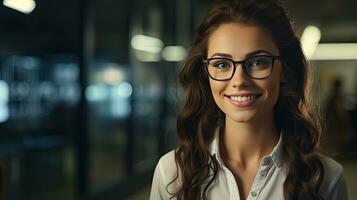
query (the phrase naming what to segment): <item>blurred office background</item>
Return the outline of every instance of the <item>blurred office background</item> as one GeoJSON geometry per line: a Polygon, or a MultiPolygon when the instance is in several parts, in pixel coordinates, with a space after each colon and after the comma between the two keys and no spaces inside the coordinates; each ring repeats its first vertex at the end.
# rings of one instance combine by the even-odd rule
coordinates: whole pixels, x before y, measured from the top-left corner
{"type": "MultiPolygon", "coordinates": [[[[153,169],[160,156],[172,149],[175,144],[175,130],[176,116],[180,103],[180,88],[176,87],[175,76],[186,55],[196,28],[206,11],[210,0],[51,0],[1,0],[0,11],[0,200],[75,200],[148,199],[153,169]]],[[[294,19],[297,32],[301,37],[305,52],[311,61],[316,79],[316,94],[320,94],[320,100],[324,119],[327,123],[323,144],[332,155],[344,165],[351,199],[356,199],[357,174],[355,170],[357,166],[356,118],[357,72],[357,0],[336,0],[300,1],[286,0],[287,6],[294,19]]]]}

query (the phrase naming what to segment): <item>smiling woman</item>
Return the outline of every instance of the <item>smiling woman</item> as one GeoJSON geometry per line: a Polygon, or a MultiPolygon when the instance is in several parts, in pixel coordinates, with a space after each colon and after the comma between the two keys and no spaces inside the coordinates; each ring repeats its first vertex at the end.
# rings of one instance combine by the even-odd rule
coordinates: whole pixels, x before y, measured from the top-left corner
{"type": "MultiPolygon", "coordinates": [[[[258,26],[252,25],[250,26],[239,23],[224,23],[217,28],[210,36],[208,44],[208,64],[206,65],[211,78],[209,81],[213,97],[217,105],[226,115],[226,123],[230,120],[241,122],[251,121],[254,117],[254,126],[259,127],[267,119],[273,119],[273,109],[279,95],[279,91],[281,68],[281,62],[273,62],[280,53],[268,31],[258,26]],[[224,62],[219,60],[232,58],[244,61],[236,62],[232,60],[230,65],[224,65],[225,70],[222,70],[224,62]],[[243,67],[235,67],[239,64],[243,67]]],[[[239,127],[244,126],[244,124],[240,124],[239,127]]]]}
{"type": "Polygon", "coordinates": [[[276,0],[222,0],[214,3],[197,31],[197,36],[179,75],[179,80],[186,93],[186,102],[178,117],[177,123],[179,143],[176,149],[168,153],[161,158],[155,170],[150,199],[177,199],[181,200],[202,199],[284,199],[290,200],[301,199],[325,199],[342,200],[347,199],[347,195],[342,165],[319,152],[319,143],[321,131],[317,115],[309,100],[308,67],[299,42],[282,5],[276,0]],[[172,166],[175,161],[176,167],[172,166]]]}

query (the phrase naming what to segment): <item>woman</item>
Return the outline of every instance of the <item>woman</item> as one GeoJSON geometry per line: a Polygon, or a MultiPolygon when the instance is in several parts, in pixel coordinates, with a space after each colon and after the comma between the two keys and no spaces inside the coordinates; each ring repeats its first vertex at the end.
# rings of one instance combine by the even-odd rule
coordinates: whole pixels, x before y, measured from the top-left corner
{"type": "Polygon", "coordinates": [[[179,80],[186,93],[186,102],[178,117],[177,128],[179,142],[177,148],[162,157],[155,170],[150,200],[169,199],[189,200],[194,199],[271,199],[275,200],[284,199],[334,199],[342,200],[347,199],[346,189],[342,166],[335,161],[319,153],[318,148],[320,136],[320,129],[317,116],[311,107],[308,79],[308,66],[301,49],[299,41],[295,35],[289,20],[282,6],[274,0],[227,0],[214,3],[198,30],[197,35],[188,57],[179,75],[179,80]]]}

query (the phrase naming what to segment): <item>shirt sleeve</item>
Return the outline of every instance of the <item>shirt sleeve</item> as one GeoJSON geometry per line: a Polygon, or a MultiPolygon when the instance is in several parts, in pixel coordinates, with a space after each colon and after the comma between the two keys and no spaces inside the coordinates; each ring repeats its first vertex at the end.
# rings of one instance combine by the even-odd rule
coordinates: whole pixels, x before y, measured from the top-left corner
{"type": "Polygon", "coordinates": [[[160,158],[160,159],[155,169],[153,177],[150,195],[150,200],[168,200],[172,199],[173,193],[177,190],[179,182],[178,180],[174,181],[177,177],[177,172],[178,172],[175,166],[175,152],[176,151],[172,150],[160,158]]]}
{"type": "Polygon", "coordinates": [[[166,196],[165,193],[166,193],[165,189],[166,187],[164,182],[163,179],[164,178],[162,173],[161,172],[161,168],[160,164],[162,164],[159,162],[156,167],[154,172],[151,189],[150,196],[150,200],[164,200],[169,199],[164,196],[166,196]]]}
{"type": "Polygon", "coordinates": [[[327,200],[348,200],[347,186],[346,183],[345,178],[343,174],[341,174],[341,175],[334,186],[333,187],[330,192],[328,196],[327,195],[327,200]]]}

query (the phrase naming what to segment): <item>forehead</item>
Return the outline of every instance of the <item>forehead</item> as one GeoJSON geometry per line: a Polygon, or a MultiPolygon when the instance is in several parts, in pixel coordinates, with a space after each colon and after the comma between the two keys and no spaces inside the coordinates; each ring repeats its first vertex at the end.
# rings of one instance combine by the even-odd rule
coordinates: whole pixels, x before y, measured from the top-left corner
{"type": "Polygon", "coordinates": [[[254,25],[249,25],[238,23],[226,23],[221,25],[209,36],[208,43],[208,49],[207,56],[210,57],[215,53],[223,53],[231,55],[234,59],[240,59],[245,58],[245,54],[261,49],[268,51],[278,56],[279,51],[272,38],[271,32],[264,28],[260,26],[254,25]]]}

